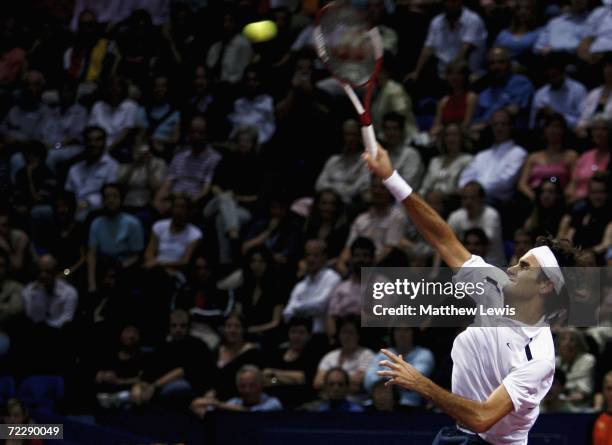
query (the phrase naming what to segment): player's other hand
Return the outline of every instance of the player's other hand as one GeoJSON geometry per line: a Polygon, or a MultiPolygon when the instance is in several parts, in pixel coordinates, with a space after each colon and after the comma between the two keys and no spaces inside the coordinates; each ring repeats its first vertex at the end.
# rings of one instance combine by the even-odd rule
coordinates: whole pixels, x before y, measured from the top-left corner
{"type": "Polygon", "coordinates": [[[384,180],[388,178],[392,175],[394,170],[389,157],[388,152],[378,144],[378,148],[375,160],[367,151],[361,156],[366,163],[369,170],[378,177],[384,180]]]}
{"type": "Polygon", "coordinates": [[[378,362],[380,366],[388,368],[389,370],[377,371],[378,376],[390,378],[385,383],[385,386],[398,385],[404,389],[413,390],[418,387],[423,377],[415,368],[403,360],[402,356],[394,354],[390,351],[383,349],[381,350],[389,359],[378,362]]]}

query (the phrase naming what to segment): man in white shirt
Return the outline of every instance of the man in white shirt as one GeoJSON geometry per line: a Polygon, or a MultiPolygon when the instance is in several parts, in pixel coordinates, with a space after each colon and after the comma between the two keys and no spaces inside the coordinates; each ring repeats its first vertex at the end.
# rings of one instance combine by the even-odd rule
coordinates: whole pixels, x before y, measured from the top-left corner
{"type": "Polygon", "coordinates": [[[89,213],[102,207],[102,188],[105,184],[117,182],[118,162],[105,152],[106,140],[106,133],[101,127],[87,127],[84,132],[86,159],[75,164],[69,170],[65,186],[66,190],[75,194],[78,205],[75,218],[79,221],[84,221],[89,213]]]}
{"type": "Polygon", "coordinates": [[[476,13],[464,7],[462,0],[445,0],[445,11],[435,17],[430,24],[428,34],[414,71],[407,76],[411,79],[416,81],[433,54],[438,60],[438,77],[443,78],[447,65],[454,60],[466,60],[471,71],[475,72],[481,70],[486,48],[487,31],[483,21],[476,13]]]}
{"type": "Polygon", "coordinates": [[[485,204],[485,194],[484,190],[480,184],[474,181],[470,181],[464,186],[460,192],[462,207],[451,213],[448,218],[447,222],[459,239],[463,239],[465,234],[469,229],[478,228],[482,229],[485,233],[489,241],[488,255],[486,257],[487,262],[498,266],[502,266],[507,264],[504,252],[502,236],[502,227],[499,213],[492,207],[485,204]]]}
{"type": "Polygon", "coordinates": [[[285,323],[295,316],[308,317],[313,317],[313,333],[324,333],[325,320],[329,299],[333,290],[341,282],[341,277],[334,271],[326,267],[327,255],[325,241],[313,239],[306,242],[305,250],[306,276],[293,287],[289,301],[283,312],[285,323]]]}
{"type": "Polygon", "coordinates": [[[603,0],[603,5],[593,10],[587,19],[584,28],[583,39],[578,48],[578,56],[584,61],[590,64],[598,63],[605,53],[612,51],[612,0],[603,0]]]}
{"type": "Polygon", "coordinates": [[[586,21],[589,15],[588,8],[588,0],[571,0],[569,10],[565,13],[550,20],[542,30],[539,35],[534,46],[534,52],[543,55],[553,52],[566,52],[575,54],[584,34],[586,21]]]}
{"type": "Polygon", "coordinates": [[[370,168],[402,204],[419,232],[456,273],[455,282],[483,282],[484,293],[472,295],[476,302],[491,307],[503,307],[506,303],[517,310],[512,318],[498,317],[488,320],[481,317],[480,321],[497,328],[469,327],[456,338],[451,353],[453,361],[452,392],[443,389],[421,374],[399,356],[383,350],[388,359],[380,362],[389,370],[379,371],[378,375],[390,378],[386,385],[399,385],[403,388],[416,391],[458,421],[458,427],[443,428],[434,441],[435,445],[458,443],[485,443],[509,445],[526,445],[529,431],[539,415],[539,404],[552,385],[555,367],[554,345],[547,318],[562,308],[568,296],[564,276],[559,267],[577,266],[578,253],[568,242],[542,238],[538,240],[539,247],[532,249],[521,257],[518,264],[508,269],[507,273],[488,264],[482,258],[470,254],[458,240],[452,230],[432,208],[413,192],[411,187],[394,171],[386,150],[380,148],[375,160],[367,153],[363,155],[370,168]]]}
{"type": "Polygon", "coordinates": [[[34,323],[43,323],[52,328],[61,328],[72,320],[76,311],[78,300],[78,295],[76,289],[67,282],[57,276],[57,261],[50,255],[43,255],[39,261],[39,276],[37,280],[27,285],[23,290],[23,298],[26,316],[34,323]]]}
{"type": "Polygon", "coordinates": [[[511,137],[511,115],[505,110],[497,110],[491,118],[491,125],[494,136],[494,142],[493,146],[477,154],[464,170],[461,175],[458,183],[459,187],[464,187],[469,181],[475,181],[481,184],[486,192],[487,200],[495,202],[504,202],[512,198],[518,176],[525,160],[527,153],[525,149],[515,144],[511,137]]]}

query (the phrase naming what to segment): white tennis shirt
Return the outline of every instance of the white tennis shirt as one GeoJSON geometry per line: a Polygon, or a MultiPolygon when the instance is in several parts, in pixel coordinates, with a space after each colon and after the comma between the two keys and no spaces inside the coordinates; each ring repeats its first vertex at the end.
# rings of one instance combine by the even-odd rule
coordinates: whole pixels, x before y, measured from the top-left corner
{"type": "MultiPolygon", "coordinates": [[[[513,402],[514,409],[486,432],[479,435],[490,444],[500,445],[523,445],[528,443],[528,433],[538,417],[540,403],[552,385],[555,368],[555,355],[553,339],[550,328],[544,325],[536,326],[528,326],[507,318],[496,320],[496,325],[503,327],[469,327],[455,338],[451,354],[453,360],[452,383],[452,392],[467,399],[484,402],[500,384],[504,385],[513,402]]],[[[510,280],[505,272],[486,263],[481,257],[472,256],[455,275],[454,280],[465,282],[484,282],[485,292],[479,297],[473,294],[477,304],[484,304],[490,307],[503,307],[503,297],[502,288],[510,280]]]]}

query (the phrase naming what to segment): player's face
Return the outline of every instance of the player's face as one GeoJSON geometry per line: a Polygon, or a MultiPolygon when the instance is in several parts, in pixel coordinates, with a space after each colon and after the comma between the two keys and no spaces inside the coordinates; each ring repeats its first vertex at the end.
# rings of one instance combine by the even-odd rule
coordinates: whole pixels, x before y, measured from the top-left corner
{"type": "Polygon", "coordinates": [[[532,254],[529,253],[522,256],[517,264],[511,267],[507,270],[510,281],[504,288],[504,295],[509,302],[524,300],[528,300],[539,294],[539,292],[544,291],[549,292],[550,290],[543,289],[540,277],[541,273],[541,269],[536,259],[532,254]]]}

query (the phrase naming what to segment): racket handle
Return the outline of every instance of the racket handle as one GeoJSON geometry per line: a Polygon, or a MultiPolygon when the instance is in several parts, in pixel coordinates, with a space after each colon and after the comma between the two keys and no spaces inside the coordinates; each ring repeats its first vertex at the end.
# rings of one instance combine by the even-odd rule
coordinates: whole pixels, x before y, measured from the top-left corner
{"type": "Polygon", "coordinates": [[[371,156],[375,158],[377,154],[377,141],[375,135],[374,129],[372,124],[368,125],[362,126],[361,130],[364,143],[366,149],[371,156]]]}

